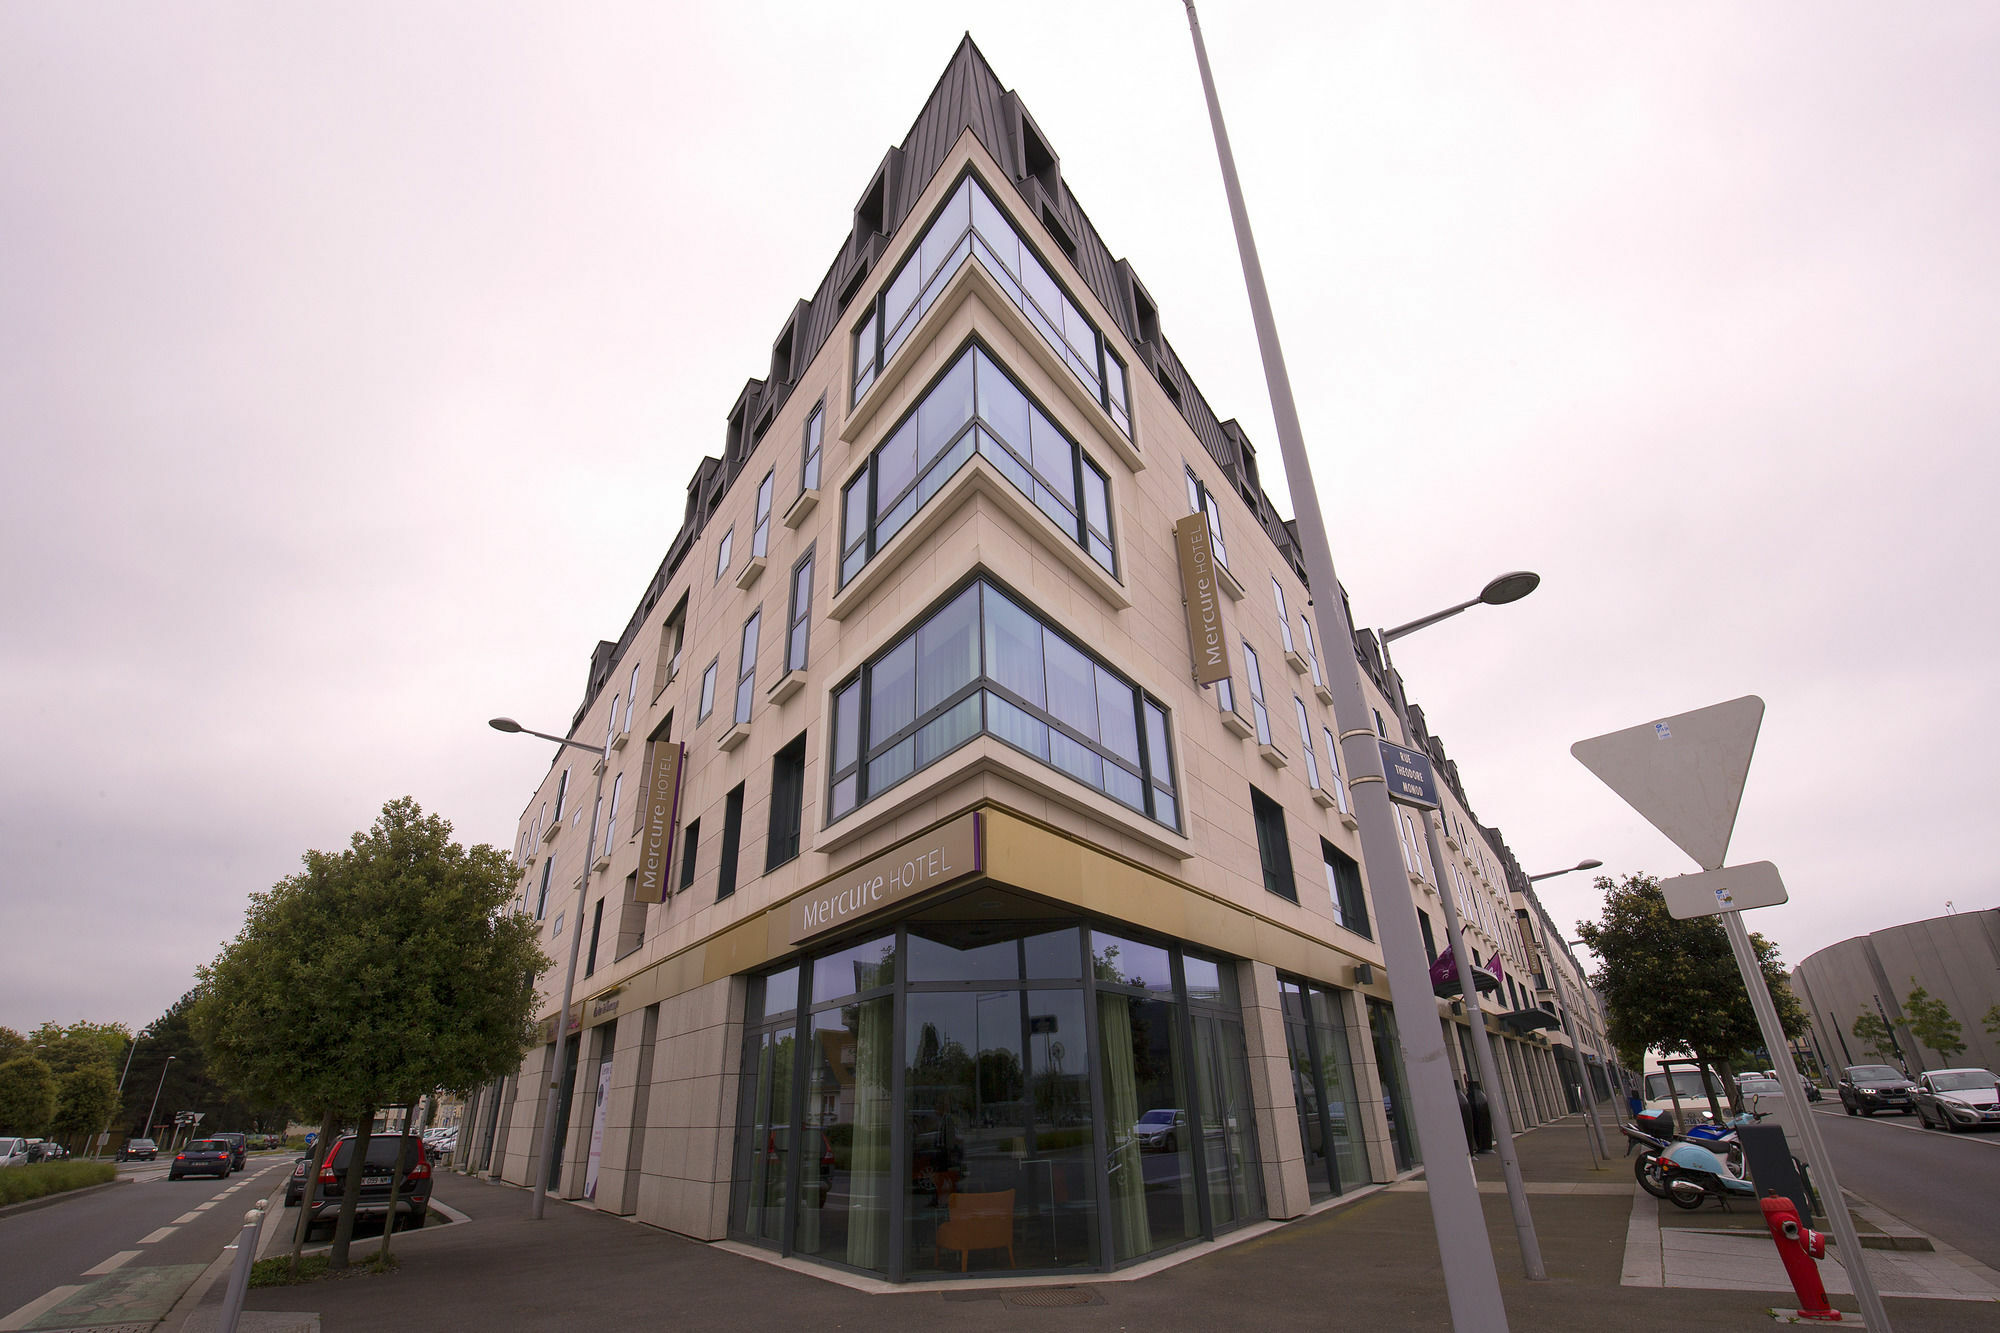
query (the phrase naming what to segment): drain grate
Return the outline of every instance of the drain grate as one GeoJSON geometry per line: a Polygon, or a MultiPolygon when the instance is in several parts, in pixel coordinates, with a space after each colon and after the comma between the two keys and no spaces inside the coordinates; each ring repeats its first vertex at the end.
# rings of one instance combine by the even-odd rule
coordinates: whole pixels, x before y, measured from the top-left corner
{"type": "Polygon", "coordinates": [[[1091,1289],[1071,1286],[1055,1286],[1022,1290],[1009,1296],[1008,1303],[1016,1306],[1027,1307],[1059,1307],[1101,1304],[1103,1298],[1091,1289]]]}

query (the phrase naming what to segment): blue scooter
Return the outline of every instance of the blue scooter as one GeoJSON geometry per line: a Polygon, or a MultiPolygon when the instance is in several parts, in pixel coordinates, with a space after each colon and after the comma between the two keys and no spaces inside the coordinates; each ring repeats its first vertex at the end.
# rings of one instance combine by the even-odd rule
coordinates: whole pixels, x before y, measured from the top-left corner
{"type": "Polygon", "coordinates": [[[1753,1202],[1757,1197],[1754,1185],[1730,1172],[1714,1152],[1693,1142],[1683,1140],[1672,1144],[1657,1158],[1668,1199],[1679,1207],[1690,1210],[1699,1209],[1707,1198],[1715,1196],[1726,1210],[1732,1197],[1753,1202]]]}

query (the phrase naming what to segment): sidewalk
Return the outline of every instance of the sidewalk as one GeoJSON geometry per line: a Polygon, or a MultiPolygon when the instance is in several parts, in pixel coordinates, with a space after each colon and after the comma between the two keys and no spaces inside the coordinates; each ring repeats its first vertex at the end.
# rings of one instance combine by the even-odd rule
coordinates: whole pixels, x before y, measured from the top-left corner
{"type": "MultiPolygon", "coordinates": [[[[1091,1277],[1056,1286],[914,1287],[871,1294],[575,1205],[553,1203],[545,1222],[527,1222],[527,1194],[514,1188],[448,1175],[436,1193],[469,1221],[396,1238],[397,1273],[251,1293],[245,1332],[314,1326],[299,1310],[312,1310],[325,1333],[469,1326],[487,1333],[581,1326],[604,1330],[660,1326],[782,1330],[947,1326],[954,1332],[1003,1329],[1202,1330],[1267,1327],[1446,1329],[1450,1324],[1426,1193],[1420,1181],[1370,1191],[1356,1200],[1137,1278],[1091,1277]]],[[[1761,1290],[1695,1288],[1678,1283],[1630,1284],[1628,1242],[1638,1210],[1629,1158],[1592,1170],[1580,1119],[1532,1131],[1516,1141],[1549,1281],[1524,1280],[1497,1161],[1490,1155],[1476,1166],[1510,1324],[1520,1329],[1590,1326],[1634,1333],[1773,1328],[1769,1309],[1793,1301],[1783,1282],[1761,1290]]],[[[1991,1333],[2000,1313],[1990,1301],[1889,1298],[1897,1333],[1991,1333]]],[[[212,1310],[204,1307],[183,1325],[213,1327],[212,1310]]],[[[1717,1239],[1749,1249],[1756,1236],[1717,1239]]],[[[1760,1242],[1777,1272],[1775,1253],[1766,1237],[1760,1242]]],[[[1701,1230],[1656,1228],[1695,1238],[1701,1230]]]]}

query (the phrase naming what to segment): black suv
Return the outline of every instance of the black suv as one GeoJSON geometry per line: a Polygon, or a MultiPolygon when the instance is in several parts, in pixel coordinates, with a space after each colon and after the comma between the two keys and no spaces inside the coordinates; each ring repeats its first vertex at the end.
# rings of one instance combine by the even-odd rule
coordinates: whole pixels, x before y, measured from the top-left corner
{"type": "MultiPolygon", "coordinates": [[[[386,1135],[370,1139],[362,1172],[357,1217],[382,1216],[388,1212],[394,1168],[401,1146],[404,1169],[396,1201],[397,1216],[407,1230],[422,1227],[427,1218],[432,1182],[431,1160],[420,1137],[386,1135]]],[[[353,1157],[354,1135],[342,1134],[320,1166],[318,1189],[308,1226],[308,1235],[323,1223],[331,1227],[339,1217],[344,1176],[353,1157]]]]}
{"type": "Polygon", "coordinates": [[[1892,1066],[1878,1064],[1846,1067],[1837,1085],[1840,1100],[1848,1115],[1872,1116],[1877,1110],[1895,1110],[1905,1115],[1916,1114],[1913,1098],[1914,1083],[1892,1066]]]}

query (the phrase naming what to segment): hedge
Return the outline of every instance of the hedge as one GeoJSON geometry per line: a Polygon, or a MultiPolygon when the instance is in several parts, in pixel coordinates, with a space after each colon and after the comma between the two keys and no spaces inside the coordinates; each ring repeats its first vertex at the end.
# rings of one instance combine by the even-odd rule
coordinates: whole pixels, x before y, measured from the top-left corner
{"type": "Polygon", "coordinates": [[[63,1161],[20,1165],[0,1171],[0,1206],[110,1182],[116,1178],[116,1166],[110,1163],[82,1161],[63,1161]]]}

